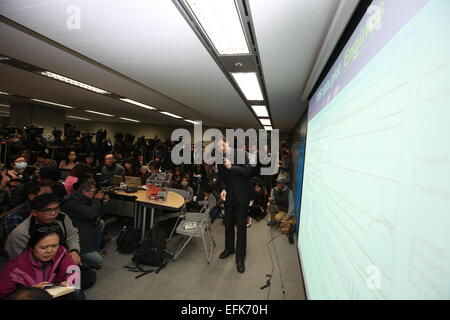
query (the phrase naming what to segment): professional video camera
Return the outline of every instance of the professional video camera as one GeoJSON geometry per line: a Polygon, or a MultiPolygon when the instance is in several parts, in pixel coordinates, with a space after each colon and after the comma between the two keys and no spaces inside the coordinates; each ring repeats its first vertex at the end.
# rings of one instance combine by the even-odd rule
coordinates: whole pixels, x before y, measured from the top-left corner
{"type": "Polygon", "coordinates": [[[102,143],[106,140],[107,136],[107,131],[105,129],[101,129],[97,131],[96,136],[96,143],[98,144],[102,143]]]}
{"type": "Polygon", "coordinates": [[[17,128],[2,125],[1,127],[0,125],[0,138],[4,140],[10,139],[14,137],[16,133],[17,129],[17,128]]]}
{"type": "Polygon", "coordinates": [[[26,145],[29,150],[34,151],[38,151],[47,148],[47,141],[42,135],[44,131],[44,128],[32,125],[24,128],[26,145]]]}

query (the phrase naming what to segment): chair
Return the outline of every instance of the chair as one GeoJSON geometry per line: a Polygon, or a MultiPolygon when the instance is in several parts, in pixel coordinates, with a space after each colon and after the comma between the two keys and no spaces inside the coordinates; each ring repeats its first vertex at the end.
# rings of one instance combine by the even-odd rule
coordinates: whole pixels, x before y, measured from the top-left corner
{"type": "Polygon", "coordinates": [[[211,262],[213,249],[216,245],[212,232],[210,214],[211,209],[215,206],[211,203],[206,203],[202,208],[199,213],[187,212],[184,218],[176,229],[176,232],[187,237],[179,246],[174,255],[173,260],[175,261],[184,248],[185,248],[192,238],[195,237],[202,238],[203,244],[205,250],[205,254],[208,264],[212,263],[211,262]],[[208,249],[205,238],[207,232],[211,240],[211,244],[208,253],[208,249]],[[195,223],[195,227],[191,229],[186,229],[185,226],[190,223],[195,223]]]}
{"type": "Polygon", "coordinates": [[[177,220],[168,238],[169,241],[171,239],[179,221],[181,217],[183,217],[186,213],[186,205],[189,194],[187,191],[180,189],[171,188],[167,191],[171,191],[176,193],[182,196],[184,200],[183,206],[182,206],[180,211],[176,210],[177,211],[172,212],[166,209],[164,215],[165,218],[169,219],[177,217],[177,220]]]}

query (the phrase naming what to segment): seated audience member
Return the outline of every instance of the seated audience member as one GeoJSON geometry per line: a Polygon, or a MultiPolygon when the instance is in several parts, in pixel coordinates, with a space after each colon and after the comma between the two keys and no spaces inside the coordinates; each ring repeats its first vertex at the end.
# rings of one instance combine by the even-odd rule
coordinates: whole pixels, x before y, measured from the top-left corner
{"type": "Polygon", "coordinates": [[[64,184],[64,186],[68,195],[72,195],[74,191],[73,185],[78,182],[78,180],[89,175],[90,176],[92,176],[90,168],[85,164],[80,163],[82,164],[77,164],[71,171],[69,176],[65,179],[64,184]]]}
{"type": "Polygon", "coordinates": [[[69,151],[65,160],[62,160],[59,165],[59,167],[60,169],[71,170],[78,164],[77,159],[77,155],[75,151],[69,151]]]}
{"type": "Polygon", "coordinates": [[[145,162],[144,157],[144,155],[143,154],[139,154],[137,157],[137,163],[138,167],[141,167],[145,165],[144,160],[145,162]]]}
{"type": "Polygon", "coordinates": [[[10,165],[11,169],[9,170],[5,170],[2,174],[1,186],[4,188],[6,187],[12,192],[18,188],[18,187],[24,183],[23,174],[27,167],[27,163],[24,157],[20,156],[11,157],[10,165]]]}
{"type": "Polygon", "coordinates": [[[104,259],[100,253],[102,237],[105,224],[100,218],[100,213],[102,202],[105,203],[109,200],[109,196],[101,192],[96,192],[95,180],[91,179],[83,182],[73,194],[73,195],[64,201],[60,209],[69,216],[74,226],[78,229],[81,249],[81,258],[82,262],[87,264],[96,268],[100,268],[104,259]]]}
{"type": "Polygon", "coordinates": [[[172,176],[171,183],[172,187],[177,188],[179,188],[181,184],[182,177],[181,170],[178,166],[176,169],[175,167],[175,172],[172,176]]]}
{"type": "Polygon", "coordinates": [[[116,151],[113,155],[116,163],[122,166],[124,165],[123,153],[119,151],[116,151]]]}
{"type": "Polygon", "coordinates": [[[38,168],[49,167],[57,167],[57,164],[55,160],[53,160],[50,154],[50,153],[45,150],[41,150],[37,155],[37,160],[34,166],[38,168]]]}
{"type": "Polygon", "coordinates": [[[216,199],[212,191],[213,191],[211,186],[207,185],[200,191],[200,192],[198,196],[194,196],[193,198],[194,198],[192,202],[188,202],[186,205],[187,210],[190,211],[199,211],[203,206],[208,205],[215,206],[216,204],[216,199]]]}
{"type": "Polygon", "coordinates": [[[188,176],[186,176],[182,178],[180,185],[182,190],[187,191],[189,195],[187,199],[187,201],[192,201],[194,193],[193,189],[189,186],[189,181],[188,176]]]}
{"type": "Polygon", "coordinates": [[[125,159],[124,164],[125,171],[124,175],[127,176],[135,177],[139,177],[139,173],[137,169],[137,162],[133,157],[129,157],[125,159]]]}
{"type": "Polygon", "coordinates": [[[139,173],[142,181],[142,185],[145,185],[147,180],[151,175],[150,171],[148,166],[141,166],[139,173]]]}
{"type": "MultiPolygon", "coordinates": [[[[7,266],[0,275],[0,297],[3,297],[13,292],[18,288],[23,287],[31,287],[43,289],[45,285],[52,285],[68,286],[67,280],[72,275],[68,271],[70,267],[74,265],[72,258],[62,244],[62,230],[58,224],[52,224],[40,227],[34,230],[29,239],[26,249],[15,259],[9,262],[7,266]]],[[[82,293],[76,291],[64,297],[69,299],[69,295],[72,299],[82,298],[82,293]]]]}
{"type": "Polygon", "coordinates": [[[21,223],[30,215],[32,210],[31,205],[31,201],[38,196],[47,193],[52,193],[52,188],[48,185],[43,185],[36,183],[32,183],[27,185],[24,193],[26,201],[7,212],[6,212],[0,223],[1,227],[2,227],[4,232],[8,235],[21,223]]]}
{"type": "Polygon", "coordinates": [[[84,161],[83,163],[90,167],[93,173],[94,172],[98,172],[100,168],[99,167],[99,163],[97,159],[95,159],[95,157],[93,153],[88,153],[85,157],[84,161]]]}
{"type": "Polygon", "coordinates": [[[287,185],[288,182],[288,178],[279,177],[276,181],[276,187],[272,188],[267,209],[271,217],[271,221],[267,223],[270,226],[280,222],[284,220],[288,220],[294,216],[294,210],[295,204],[294,200],[293,193],[287,185]]]}
{"type": "Polygon", "coordinates": [[[52,297],[46,290],[34,287],[19,287],[19,288],[15,290],[15,291],[4,298],[6,300],[30,300],[28,301],[37,300],[50,300],[54,299],[52,297]]]}
{"type": "Polygon", "coordinates": [[[121,165],[115,162],[114,156],[110,153],[105,155],[105,164],[102,168],[100,173],[104,176],[105,184],[111,184],[112,182],[113,176],[117,175],[124,176],[125,170],[121,165]]]}
{"type": "Polygon", "coordinates": [[[5,246],[5,250],[8,255],[10,260],[17,258],[27,247],[27,244],[33,231],[41,227],[45,227],[46,225],[55,223],[59,225],[63,232],[62,242],[66,248],[68,250],[74,264],[79,264],[81,260],[79,254],[80,250],[78,230],[73,225],[69,217],[63,213],[60,212],[60,199],[52,193],[38,196],[31,201],[31,215],[26,219],[11,232],[8,237],[5,246]]]}
{"type": "Polygon", "coordinates": [[[43,184],[47,184],[51,186],[55,195],[61,199],[63,199],[67,194],[67,192],[65,188],[63,183],[60,182],[61,178],[61,170],[55,167],[44,167],[39,171],[38,180],[39,182],[43,184]]]}
{"type": "Polygon", "coordinates": [[[254,218],[258,221],[259,221],[265,217],[267,208],[267,197],[265,191],[264,191],[262,182],[257,182],[254,188],[254,191],[252,199],[249,206],[249,212],[248,214],[249,218],[247,222],[247,226],[250,226],[252,222],[251,219],[254,218]]]}

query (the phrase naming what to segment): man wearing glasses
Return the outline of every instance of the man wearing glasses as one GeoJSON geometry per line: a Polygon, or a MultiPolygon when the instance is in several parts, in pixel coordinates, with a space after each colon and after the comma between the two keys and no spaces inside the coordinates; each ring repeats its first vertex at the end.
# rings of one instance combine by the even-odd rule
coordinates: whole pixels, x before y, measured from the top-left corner
{"type": "Polygon", "coordinates": [[[78,231],[73,225],[69,217],[63,213],[60,212],[60,199],[52,193],[40,195],[31,201],[31,215],[15,228],[8,237],[5,246],[5,250],[8,254],[10,260],[14,259],[20,255],[27,247],[30,236],[34,230],[49,224],[57,223],[61,228],[63,232],[63,238],[61,242],[67,249],[72,259],[73,263],[77,265],[80,264],[80,247],[78,231]]]}

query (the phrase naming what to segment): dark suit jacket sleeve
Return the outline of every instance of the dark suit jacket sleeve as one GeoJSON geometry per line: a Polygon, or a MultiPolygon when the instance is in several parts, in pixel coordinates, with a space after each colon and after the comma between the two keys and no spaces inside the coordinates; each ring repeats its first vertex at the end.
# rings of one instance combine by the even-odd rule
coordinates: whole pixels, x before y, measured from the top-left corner
{"type": "Polygon", "coordinates": [[[226,170],[224,166],[222,165],[218,165],[218,181],[221,188],[221,192],[222,190],[226,190],[226,182],[224,170],[226,170]]]}
{"type": "MultiPolygon", "coordinates": [[[[245,152],[245,164],[237,164],[235,165],[233,164],[230,169],[224,169],[230,171],[231,175],[236,176],[242,176],[251,177],[252,169],[251,164],[250,166],[248,156],[245,152]]],[[[237,161],[238,157],[237,158],[238,155],[236,153],[235,161],[237,161]]]]}

